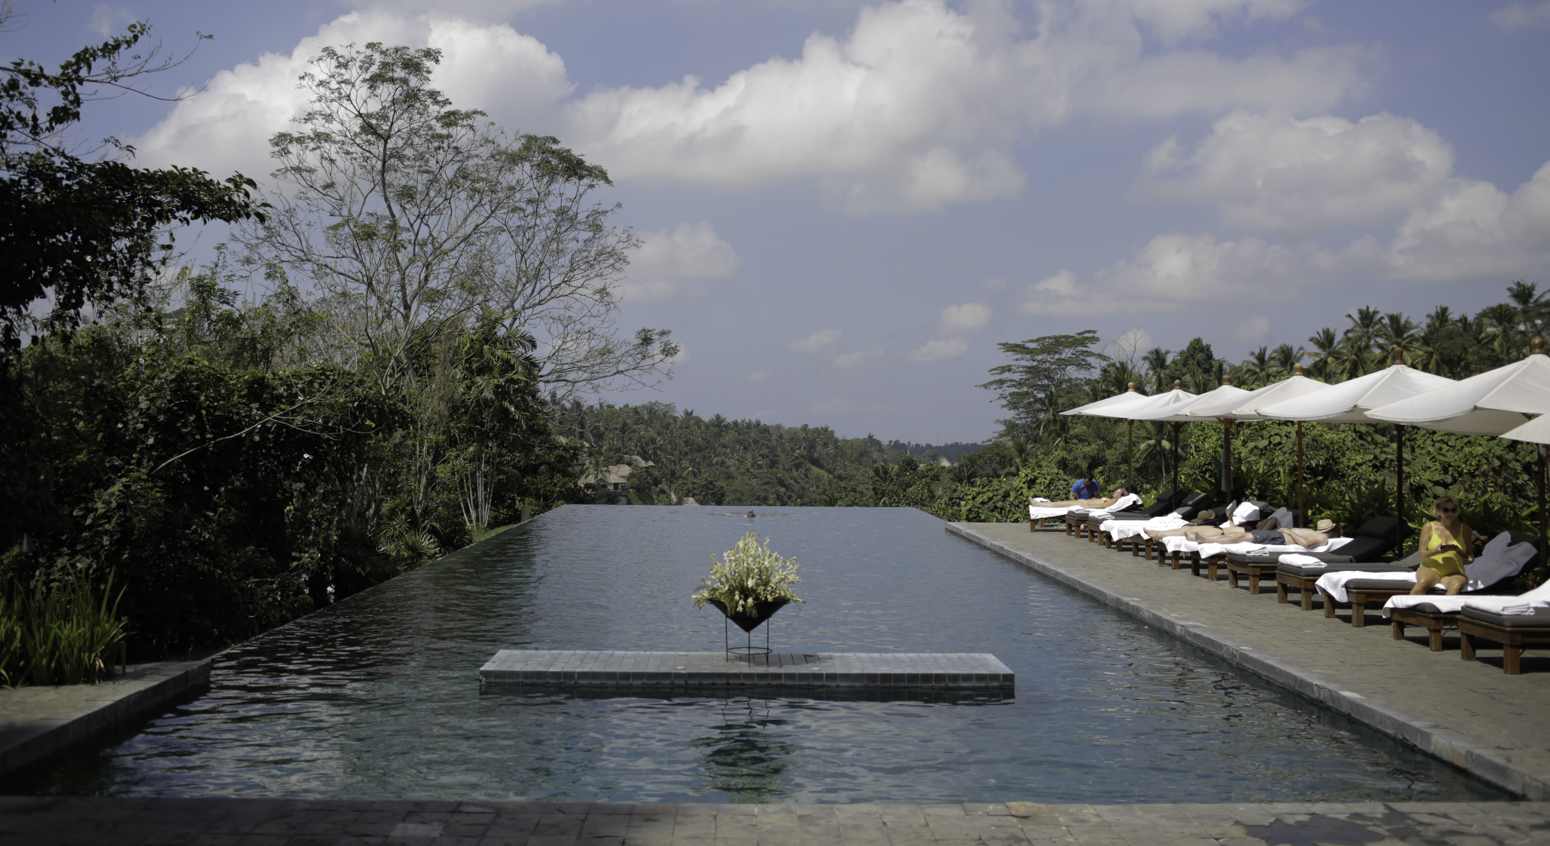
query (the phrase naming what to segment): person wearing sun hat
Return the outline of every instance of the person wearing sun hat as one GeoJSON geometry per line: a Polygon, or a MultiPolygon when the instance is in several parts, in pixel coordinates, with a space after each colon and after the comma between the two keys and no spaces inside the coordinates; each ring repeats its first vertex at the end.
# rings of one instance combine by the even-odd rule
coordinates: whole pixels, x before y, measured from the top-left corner
{"type": "Polygon", "coordinates": [[[1444,585],[1448,595],[1458,594],[1467,582],[1465,566],[1473,561],[1473,539],[1470,527],[1459,519],[1459,504],[1452,496],[1443,496],[1436,501],[1434,510],[1437,520],[1427,523],[1422,527],[1418,545],[1422,561],[1417,571],[1417,583],[1410,593],[1414,595],[1427,593],[1438,584],[1444,585]]]}

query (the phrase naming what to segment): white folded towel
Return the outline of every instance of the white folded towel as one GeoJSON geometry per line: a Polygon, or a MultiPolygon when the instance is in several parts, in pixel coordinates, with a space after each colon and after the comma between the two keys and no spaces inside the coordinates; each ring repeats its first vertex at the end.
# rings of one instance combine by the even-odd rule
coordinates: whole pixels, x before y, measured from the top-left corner
{"type": "Polygon", "coordinates": [[[1518,603],[1501,606],[1497,611],[1504,615],[1532,615],[1536,610],[1534,605],[1530,603],[1518,603]]]}
{"type": "Polygon", "coordinates": [[[1312,556],[1308,555],[1292,553],[1282,555],[1278,558],[1279,563],[1284,563],[1292,565],[1313,568],[1319,568],[1327,566],[1327,562],[1321,560],[1312,556]]]}

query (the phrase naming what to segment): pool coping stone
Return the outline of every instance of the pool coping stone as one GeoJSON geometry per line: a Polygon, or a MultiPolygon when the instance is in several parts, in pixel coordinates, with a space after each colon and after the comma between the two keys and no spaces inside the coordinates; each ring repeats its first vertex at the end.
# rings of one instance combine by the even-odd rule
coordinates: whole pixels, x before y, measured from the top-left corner
{"type": "Polygon", "coordinates": [[[131,665],[122,673],[96,684],[88,685],[0,688],[0,777],[19,770],[62,749],[158,711],[192,689],[208,683],[214,659],[208,658],[192,662],[161,662],[131,665]]]}

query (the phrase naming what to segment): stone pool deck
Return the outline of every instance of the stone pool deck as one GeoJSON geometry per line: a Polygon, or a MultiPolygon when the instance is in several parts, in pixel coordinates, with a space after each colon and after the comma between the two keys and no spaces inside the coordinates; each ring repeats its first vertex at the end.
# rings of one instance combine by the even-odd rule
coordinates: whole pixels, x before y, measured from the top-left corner
{"type": "Polygon", "coordinates": [[[1545,843],[1550,836],[1550,803],[1402,803],[1187,805],[1051,805],[1022,802],[987,804],[721,805],[699,804],[562,804],[499,802],[79,799],[0,798],[0,842],[41,846],[61,844],[205,844],[212,846],[313,846],[317,844],[423,844],[435,846],[914,846],[990,844],[1090,844],[1106,846],[1311,846],[1319,844],[1474,846],[1545,843]]]}
{"type": "Polygon", "coordinates": [[[1306,612],[1296,602],[1278,603],[1274,587],[1252,596],[1244,580],[1233,590],[1224,575],[1216,583],[1180,570],[1067,535],[1057,527],[1029,533],[1027,524],[949,524],[946,530],[998,552],[1039,573],[1070,586],[1152,626],[1477,775],[1527,799],[1545,801],[1550,780],[1550,658],[1525,654],[1522,675],[1504,674],[1500,651],[1482,645],[1478,662],[1461,661],[1456,634],[1446,640],[1443,652],[1430,652],[1423,629],[1410,628],[1406,640],[1394,641],[1390,627],[1370,608],[1367,626],[1351,627],[1349,609],[1340,609],[1335,620],[1324,617],[1320,599],[1306,612]]]}
{"type": "MultiPolygon", "coordinates": [[[[509,802],[54,798],[0,796],[0,844],[250,844],[254,846],[349,843],[515,846],[754,846],[1092,843],[1108,846],[1223,846],[1337,844],[1461,846],[1550,843],[1550,802],[1092,805],[1013,802],[990,804],[565,804],[509,802]]],[[[1522,676],[1504,675],[1498,653],[1485,651],[1479,663],[1460,662],[1456,648],[1431,654],[1420,635],[1396,643],[1385,625],[1358,628],[1277,602],[1273,591],[1256,596],[1120,553],[1051,531],[1029,533],[1025,524],[951,524],[947,528],[1186,641],[1534,799],[1544,799],[1550,766],[1550,658],[1527,658],[1522,676]]],[[[35,690],[26,717],[38,733],[67,722],[127,711],[135,690],[106,686],[35,690]]],[[[0,691],[0,725],[19,724],[14,713],[24,691],[0,691]]]]}

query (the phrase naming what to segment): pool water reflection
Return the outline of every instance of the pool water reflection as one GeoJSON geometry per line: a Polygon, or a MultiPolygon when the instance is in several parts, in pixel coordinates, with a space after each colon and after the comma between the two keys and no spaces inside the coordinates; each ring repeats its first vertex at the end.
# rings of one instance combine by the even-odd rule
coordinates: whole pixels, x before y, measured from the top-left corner
{"type": "Polygon", "coordinates": [[[1506,799],[1498,790],[1226,665],[943,530],[940,521],[910,509],[761,509],[753,520],[735,509],[568,506],[222,654],[208,691],[125,737],[8,786],[12,792],[142,795],[609,801],[893,801],[1186,802],[1506,799]],[[802,563],[801,604],[775,616],[772,642],[779,651],[992,652],[1018,674],[1013,696],[913,693],[909,699],[771,690],[738,697],[645,695],[639,691],[479,690],[477,669],[501,648],[715,650],[722,645],[724,622],[714,610],[695,611],[689,597],[712,560],[751,528],[767,534],[775,550],[802,563]]]}

